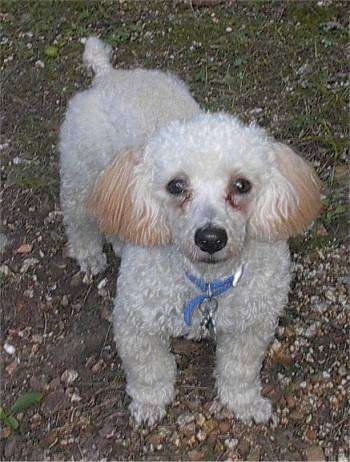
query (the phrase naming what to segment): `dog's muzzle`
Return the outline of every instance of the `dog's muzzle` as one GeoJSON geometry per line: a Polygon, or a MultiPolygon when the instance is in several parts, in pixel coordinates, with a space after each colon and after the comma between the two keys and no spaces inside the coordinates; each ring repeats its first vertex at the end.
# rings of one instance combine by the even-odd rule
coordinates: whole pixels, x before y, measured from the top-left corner
{"type": "Polygon", "coordinates": [[[196,230],[194,238],[196,244],[201,250],[210,254],[213,254],[219,251],[225,247],[228,239],[225,229],[208,224],[196,230]]]}

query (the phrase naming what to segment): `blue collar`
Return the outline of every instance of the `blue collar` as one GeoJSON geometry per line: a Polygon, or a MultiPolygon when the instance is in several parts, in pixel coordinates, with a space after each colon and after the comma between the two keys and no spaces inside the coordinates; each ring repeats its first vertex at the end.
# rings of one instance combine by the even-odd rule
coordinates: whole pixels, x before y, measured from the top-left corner
{"type": "Polygon", "coordinates": [[[214,280],[213,282],[207,283],[203,280],[187,272],[185,273],[188,280],[198,289],[204,294],[199,295],[192,299],[184,308],[183,315],[184,321],[188,327],[192,325],[192,316],[195,309],[201,306],[204,301],[209,300],[222,295],[232,288],[236,286],[243,273],[243,264],[237,270],[234,275],[230,276],[223,280],[214,280]]]}

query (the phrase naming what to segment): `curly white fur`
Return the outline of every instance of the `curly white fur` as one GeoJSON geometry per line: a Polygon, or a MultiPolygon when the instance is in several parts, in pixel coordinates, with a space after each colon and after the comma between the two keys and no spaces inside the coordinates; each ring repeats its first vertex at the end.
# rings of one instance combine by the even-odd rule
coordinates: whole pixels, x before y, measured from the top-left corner
{"type": "Polygon", "coordinates": [[[71,99],[61,133],[61,199],[71,256],[76,258],[83,270],[97,274],[105,265],[100,228],[105,232],[122,258],[114,314],[115,339],[127,376],[127,391],[132,398],[130,409],[137,422],[152,424],[165,415],[165,407],[173,400],[176,367],[174,358],[169,350],[170,336],[198,338],[204,335],[199,309],[194,313],[192,326],[186,326],[183,317],[184,306],[199,293],[185,277],[186,270],[208,282],[233,274],[243,262],[245,271],[238,285],[220,298],[217,314],[217,360],[215,374],[219,399],[243,420],[267,421],[271,413],[271,404],[260,396],[259,372],[266,347],[273,335],[280,313],[286,301],[290,283],[289,254],[286,239],[306,228],[319,212],[320,194],[318,181],[310,166],[285,145],[280,144],[255,125],[245,125],[230,115],[204,113],[193,99],[184,84],[174,76],[160,72],[137,69],[132,71],[114,70],[109,63],[110,49],[94,37],[86,42],[84,60],[96,73],[92,87],[71,99]],[[225,229],[227,244],[212,255],[195,244],[194,236],[197,230],[210,224],[225,229]],[[167,184],[179,177],[186,183],[186,190],[178,196],[168,193],[167,184]],[[241,195],[231,186],[242,177],[250,182],[251,190],[241,195]]]}

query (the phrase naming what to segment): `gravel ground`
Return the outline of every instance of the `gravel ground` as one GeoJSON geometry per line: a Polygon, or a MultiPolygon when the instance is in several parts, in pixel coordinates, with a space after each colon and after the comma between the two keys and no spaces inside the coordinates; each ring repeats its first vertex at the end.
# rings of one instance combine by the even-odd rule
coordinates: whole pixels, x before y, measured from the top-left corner
{"type": "Polygon", "coordinates": [[[348,3],[325,0],[314,2],[249,2],[197,0],[192,2],[138,1],[65,2],[47,1],[2,2],[2,99],[1,176],[2,180],[0,249],[2,253],[0,272],[2,310],[1,341],[2,407],[8,415],[14,402],[29,390],[42,392],[41,403],[13,415],[20,424],[16,431],[4,424],[0,431],[1,460],[321,460],[349,460],[349,407],[348,402],[349,362],[349,249],[346,236],[348,226],[347,107],[348,90],[347,31],[348,3]],[[223,109],[264,125],[278,138],[293,144],[313,163],[324,183],[324,211],[306,235],[292,241],[293,279],[289,302],[266,356],[262,372],[263,393],[273,401],[273,417],[267,425],[243,424],[216,403],[213,376],[215,345],[210,341],[192,342],[176,338],[172,346],[178,365],[177,395],[165,419],[153,429],[136,428],[129,417],[124,375],[112,339],[110,317],[119,263],[108,247],[109,269],[92,280],[81,274],[75,262],[66,257],[66,243],[58,198],[57,133],[69,98],[78,90],[87,87],[90,81],[81,63],[82,39],[91,34],[100,35],[113,45],[117,66],[171,69],[187,81],[198,102],[210,110],[223,109]]]}

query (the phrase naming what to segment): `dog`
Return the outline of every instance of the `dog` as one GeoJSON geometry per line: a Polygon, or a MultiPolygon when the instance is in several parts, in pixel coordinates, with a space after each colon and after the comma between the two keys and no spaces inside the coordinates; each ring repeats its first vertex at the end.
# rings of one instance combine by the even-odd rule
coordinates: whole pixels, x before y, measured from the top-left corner
{"type": "Polygon", "coordinates": [[[271,402],[261,396],[260,371],[266,348],[273,337],[280,313],[287,302],[290,280],[290,259],[287,239],[304,231],[320,212],[320,182],[311,166],[286,145],[278,142],[255,124],[246,125],[229,114],[204,112],[190,94],[184,83],[173,75],[153,70],[115,70],[110,63],[110,48],[97,38],[91,36],[86,43],[83,57],[85,64],[93,69],[95,75],[91,88],[75,95],[70,102],[60,134],[61,201],[70,255],[77,260],[82,270],[94,274],[104,269],[106,262],[102,249],[104,235],[121,258],[113,317],[115,341],[128,379],[126,389],[131,398],[130,410],[137,423],[152,425],[163,417],[174,396],[176,364],[169,346],[171,336],[182,336],[195,339],[214,336],[217,344],[215,374],[218,400],[243,421],[267,422],[271,415],[271,402]]]}

